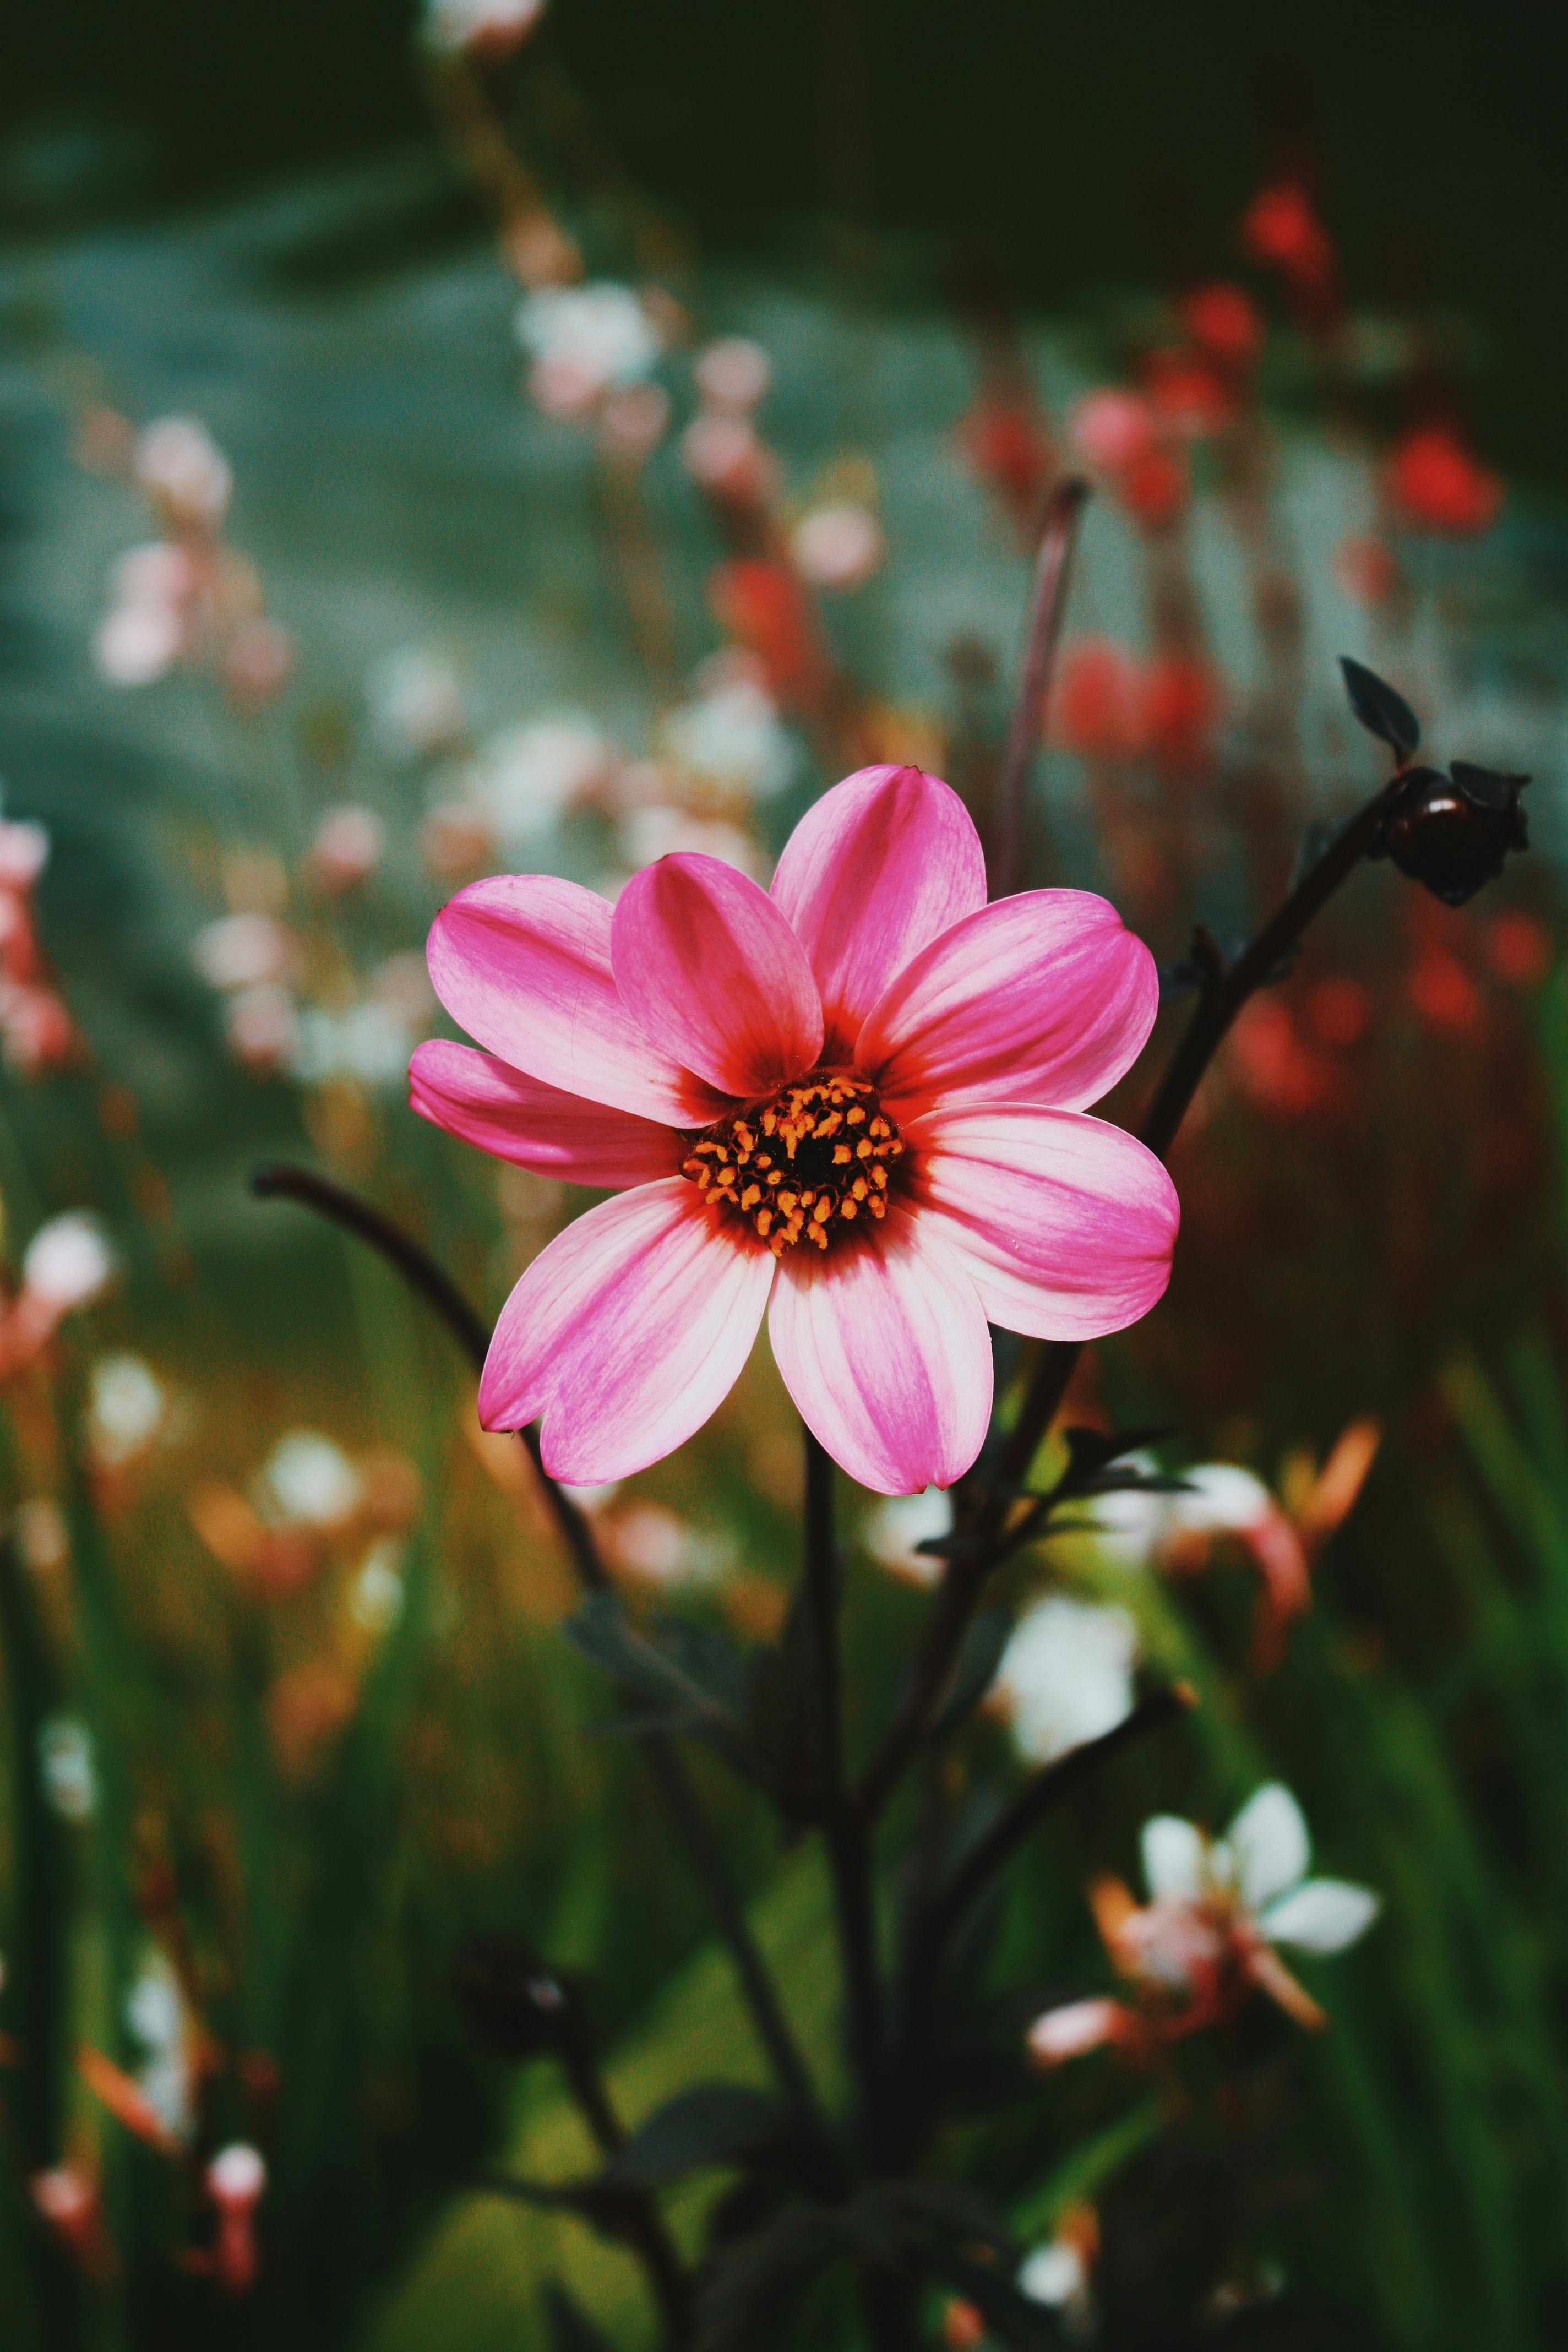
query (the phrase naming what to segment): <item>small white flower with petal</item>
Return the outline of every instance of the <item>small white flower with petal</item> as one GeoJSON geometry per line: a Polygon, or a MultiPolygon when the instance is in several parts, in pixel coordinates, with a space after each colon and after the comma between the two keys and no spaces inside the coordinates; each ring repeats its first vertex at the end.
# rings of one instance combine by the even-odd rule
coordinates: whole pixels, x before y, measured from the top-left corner
{"type": "Polygon", "coordinates": [[[78,1718],[56,1716],[40,1724],[38,1734],[38,1762],[44,1797],[52,1811],[66,1821],[79,1824],[90,1820],[98,1810],[99,1790],[94,1743],[89,1727],[78,1718]]]}
{"type": "Polygon", "coordinates": [[[539,287],[520,304],[516,318],[516,336],[535,362],[531,383],[539,404],[553,415],[584,415],[610,388],[637,383],[647,376],[660,355],[661,339],[646,307],[632,289],[608,280],[580,287],[539,287]]]}
{"type": "Polygon", "coordinates": [[[388,655],[373,667],[366,681],[366,698],[374,733],[384,749],[396,758],[425,756],[461,739],[467,724],[465,699],[456,668],[443,655],[427,647],[407,646],[388,655]]]}
{"type": "Polygon", "coordinates": [[[606,782],[615,766],[614,750],[600,730],[584,713],[569,712],[501,731],[486,741],[468,777],[469,795],[499,843],[521,847],[548,835],[566,808],[606,782]]]}
{"type": "Polygon", "coordinates": [[[798,768],[798,746],[764,687],[752,676],[722,674],[700,698],[671,712],[662,730],[663,744],[673,762],[695,778],[761,801],[774,798],[789,786],[798,768]]]}
{"type": "Polygon", "coordinates": [[[173,520],[184,526],[216,530],[226,512],[233,488],[232,468],[203,423],[188,416],[170,416],[153,423],[137,438],[132,463],[138,483],[167,509],[173,520]]]}
{"type": "Polygon", "coordinates": [[[164,1390],[153,1370],[141,1359],[130,1353],[118,1353],[101,1358],[91,1368],[87,1418],[90,1450],[95,1463],[106,1468],[118,1468],[132,1461],[152,1444],[163,1427],[169,1404],[164,1390]]]}
{"type": "Polygon", "coordinates": [[[992,1701],[1008,1717],[1016,1745],[1029,1760],[1044,1764],[1114,1728],[1133,1710],[1133,1671],[1138,1653],[1138,1630],[1130,1613],[1053,1594],[1035,1605],[1021,1618],[1005,1651],[992,1691],[992,1701]]]}
{"type": "Polygon", "coordinates": [[[298,1430],[286,1434],[277,1444],[260,1476],[265,1497],[284,1523],[330,1529],[342,1524],[360,1507],[363,1487],[360,1474],[334,1441],[314,1431],[298,1430]]]}
{"type": "Polygon", "coordinates": [[[106,1288],[116,1274],[118,1261],[100,1222],[88,1213],[71,1212],[49,1220],[35,1233],[22,1258],[23,1290],[55,1319],[89,1304],[106,1288]]]}

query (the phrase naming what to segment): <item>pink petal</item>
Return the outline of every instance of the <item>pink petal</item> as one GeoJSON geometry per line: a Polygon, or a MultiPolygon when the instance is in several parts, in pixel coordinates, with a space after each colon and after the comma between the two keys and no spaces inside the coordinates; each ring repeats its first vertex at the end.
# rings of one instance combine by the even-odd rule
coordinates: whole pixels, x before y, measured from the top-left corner
{"type": "Polygon", "coordinates": [[[677,852],[643,869],[626,885],[613,915],[614,972],[622,995],[650,1039],[717,1087],[740,1097],[761,1095],[813,1067],[819,1056],[823,1035],[821,1005],[804,949],[772,900],[751,878],[706,854],[677,852]]]}
{"type": "Polygon", "coordinates": [[[626,1476],[673,1451],[707,1420],[733,1385],[755,1339],[773,1280],[773,1260],[764,1249],[742,1245],[721,1233],[688,1181],[675,1175],[594,1206],[549,1244],[517,1283],[498,1320],[479,1387],[479,1417],[486,1429],[521,1427],[542,1412],[542,1453],[548,1472],[572,1484],[602,1484],[626,1476]]]}
{"type": "Polygon", "coordinates": [[[518,1072],[494,1057],[452,1041],[432,1040],[416,1046],[410,1066],[410,1107],[432,1123],[496,1156],[566,1182],[619,1190],[675,1173],[680,1149],[672,1129],[562,1092],[518,1072]]]}
{"type": "Polygon", "coordinates": [[[1008,1105],[933,1112],[904,1130],[918,1154],[915,1196],[957,1249],[994,1324],[1046,1339],[1089,1339],[1123,1328],[1149,1311],[1166,1288],[1180,1213],[1175,1189],[1164,1167],[1148,1149],[1124,1130],[1083,1114],[1008,1105]]]}
{"type": "Polygon", "coordinates": [[[858,1066],[879,1078],[888,1108],[900,1119],[935,1103],[1009,1101],[1077,1109],[1100,1097],[1131,1066],[1147,1038],[1157,1011],[1158,985],[1154,959],[1103,898],[1077,890],[1041,890],[1001,900],[967,916],[924,949],[888,988],[860,1031],[855,1056],[858,1066]]]}
{"type": "Polygon", "coordinates": [[[985,868],[980,840],[962,801],[943,782],[913,767],[883,765],[863,769],[838,783],[806,812],[784,846],[773,884],[773,897],[805,945],[820,991],[829,1040],[828,1057],[847,1056],[865,1019],[883,992],[919,950],[987,901],[985,868]]]}
{"type": "Polygon", "coordinates": [[[447,1012],[475,1038],[513,1067],[562,1091],[671,1125],[689,1127],[710,1122],[725,1108],[699,1080],[649,1041],[616,991],[610,961],[611,909],[605,901],[578,885],[550,876],[511,876],[479,880],[457,894],[437,919],[428,940],[431,981],[447,1012]]]}
{"type": "Polygon", "coordinates": [[[993,1363],[984,1309],[960,1259],[928,1221],[898,1208],[861,1244],[819,1254],[798,1245],[781,1259],[769,1317],[770,1338],[778,1369],[803,1418],[838,1464],[861,1485],[886,1495],[902,1495],[950,1485],[972,1465],[985,1434],[992,1404],[993,1363]]]}

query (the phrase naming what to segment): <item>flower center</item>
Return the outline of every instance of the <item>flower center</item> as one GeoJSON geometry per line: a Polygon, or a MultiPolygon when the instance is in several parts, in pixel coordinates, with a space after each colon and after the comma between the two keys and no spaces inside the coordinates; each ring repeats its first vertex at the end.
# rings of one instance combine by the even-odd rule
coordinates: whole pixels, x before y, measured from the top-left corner
{"type": "Polygon", "coordinates": [[[705,1201],[750,1224],[776,1256],[805,1240],[825,1251],[862,1221],[885,1217],[891,1171],[906,1150],[871,1084],[845,1073],[825,1072],[782,1088],[773,1096],[691,1136],[680,1172],[697,1185],[705,1201]]]}

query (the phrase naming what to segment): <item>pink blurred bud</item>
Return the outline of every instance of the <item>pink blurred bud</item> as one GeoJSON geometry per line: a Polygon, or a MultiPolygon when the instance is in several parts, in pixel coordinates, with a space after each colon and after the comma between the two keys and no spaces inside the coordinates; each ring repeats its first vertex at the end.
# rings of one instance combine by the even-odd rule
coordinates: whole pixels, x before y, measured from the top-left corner
{"type": "Polygon", "coordinates": [[[1132,2018],[1124,2004],[1108,1997],[1092,1997],[1044,2012],[1030,2027],[1026,2039],[1029,2054],[1037,2064],[1047,2068],[1125,2038],[1132,2018]]]}
{"type": "Polygon", "coordinates": [[[310,870],[322,887],[332,892],[346,889],[364,880],[380,865],[385,849],[385,827],[380,816],[366,807],[346,803],[330,811],[323,816],[309,852],[310,870]]]}
{"type": "Polygon", "coordinates": [[[82,1051],[81,1041],[68,1009],[53,987],[9,982],[0,985],[0,1034],[8,1065],[28,1076],[68,1065],[82,1051]]]}
{"type": "Polygon", "coordinates": [[[0,819],[0,892],[25,893],[36,883],[47,862],[51,840],[47,828],[35,821],[10,821],[0,819]]]}
{"type": "Polygon", "coordinates": [[[688,427],[681,440],[681,457],[691,477],[709,493],[752,505],[765,504],[776,486],[777,467],[772,456],[758,440],[747,417],[722,409],[700,412],[688,427]]]}
{"type": "Polygon", "coordinates": [[[246,910],[220,918],[204,927],[192,944],[192,959],[199,973],[211,986],[226,990],[280,981],[291,971],[295,959],[294,940],[285,928],[267,913],[246,910]]]}
{"type": "Polygon", "coordinates": [[[229,999],[226,1013],[226,1033],[230,1050],[247,1066],[262,1072],[272,1070],[287,1059],[298,1045],[299,1024],[293,999],[288,989],[278,982],[268,982],[237,990],[229,999]]]}
{"type": "Polygon", "coordinates": [[[704,402],[716,408],[746,411],[755,407],[767,392],[772,379],[772,363],[767,352],[756,342],[742,338],[725,338],[708,345],[699,356],[694,368],[695,383],[704,402]]]}
{"type": "Polygon", "coordinates": [[[1116,387],[1105,387],[1089,394],[1075,408],[1068,425],[1073,444],[1083,462],[1098,470],[1119,471],[1141,458],[1155,446],[1155,424],[1148,404],[1136,394],[1116,387]]]}
{"type": "Polygon", "coordinates": [[[64,2164],[34,2173],[27,2184],[36,2210],[75,2262],[91,2276],[102,2277],[110,2266],[110,2252],[103,2228],[101,2207],[96,2182],[79,2166],[64,2164]]]}
{"type": "Polygon", "coordinates": [[[244,706],[254,707],[268,702],[286,685],[293,668],[296,647],[290,632],[263,615],[243,620],[231,635],[223,656],[224,677],[234,698],[244,706]]]}
{"type": "Polygon", "coordinates": [[[606,456],[627,464],[640,465],[651,455],[663,437],[670,419],[670,400],[661,385],[650,382],[614,390],[605,397],[598,415],[599,442],[606,456]]]}
{"type": "Polygon", "coordinates": [[[213,2258],[213,2273],[219,2286],[229,2294],[244,2294],[254,2284],[259,2268],[255,2231],[255,2213],[267,2185],[267,2167],[259,2152],[247,2143],[233,2143],[222,2149],[208,2165],[205,2175],[207,2191],[218,2210],[218,2226],[213,2258]]]}
{"type": "Polygon", "coordinates": [[[848,501],[822,507],[805,517],[791,536],[791,552],[797,570],[816,587],[847,589],[863,584],[880,566],[886,554],[886,541],[877,518],[867,508],[848,501]]]}

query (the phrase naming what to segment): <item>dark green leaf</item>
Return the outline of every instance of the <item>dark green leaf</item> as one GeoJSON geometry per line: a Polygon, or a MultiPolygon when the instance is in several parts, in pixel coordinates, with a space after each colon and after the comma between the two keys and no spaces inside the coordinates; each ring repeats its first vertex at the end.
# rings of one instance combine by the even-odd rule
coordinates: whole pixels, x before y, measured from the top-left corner
{"type": "Polygon", "coordinates": [[[741,1769],[751,1769],[752,1762],[741,1724],[714,1684],[731,1685],[744,1670],[721,1636],[704,1637],[689,1626],[672,1642],[667,1626],[658,1643],[636,1627],[615,1595],[596,1592],[585,1600],[563,1629],[574,1644],[613,1680],[636,1707],[635,1728],[693,1733],[707,1738],[741,1769]]]}
{"type": "Polygon", "coordinates": [[[819,1808],[822,1778],[821,1731],[813,1647],[803,1592],[797,1591],[779,1643],[757,1653],[752,1663],[750,1696],[746,1716],[749,1742],[761,1779],[784,1812],[795,1822],[811,1819],[819,1808]]]}
{"type": "Polygon", "coordinates": [[[994,1609],[980,1612],[967,1630],[953,1671],[948,1698],[931,1732],[932,1740],[944,1739],[964,1721],[993,1684],[1014,1622],[1008,1611],[994,1609]]]}
{"type": "Polygon", "coordinates": [[[1420,742],[1420,727],[1415,714],[1404,698],[1376,674],[1349,657],[1341,657],[1340,665],[1353,714],[1366,730],[1393,748],[1401,760],[1409,759],[1420,742]]]}
{"type": "Polygon", "coordinates": [[[610,2339],[586,2316],[559,2281],[552,2279],[546,2283],[542,2297],[552,2352],[616,2352],[610,2339]]]}
{"type": "Polygon", "coordinates": [[[852,2252],[852,2237],[837,2215],[820,2208],[801,2206],[778,2214],[763,2227],[737,2241],[707,2266],[699,2288],[695,2352],[756,2352],[757,2340],[778,2326],[813,2280],[852,2252]]]}
{"type": "Polygon", "coordinates": [[[755,2089],[740,2085],[710,2083],[679,2095],[650,2115],[611,2159],[601,2177],[607,2185],[653,2187],[702,2168],[752,2161],[767,2154],[787,2152],[792,2138],[792,2120],[777,2103],[755,2089]]]}

